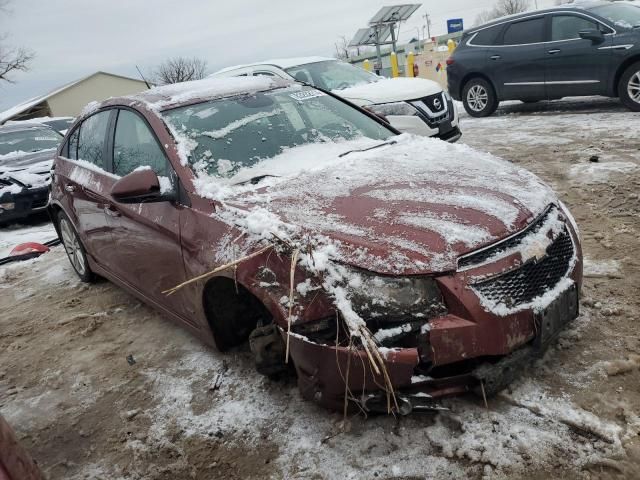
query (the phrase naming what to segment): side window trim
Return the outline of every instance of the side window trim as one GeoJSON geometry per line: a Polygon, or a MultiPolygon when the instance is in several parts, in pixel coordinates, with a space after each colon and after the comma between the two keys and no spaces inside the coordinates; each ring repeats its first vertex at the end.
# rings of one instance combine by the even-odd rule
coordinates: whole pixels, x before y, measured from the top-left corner
{"type": "MultiPolygon", "coordinates": [[[[522,21],[544,15],[549,18],[550,14],[534,14],[529,16],[519,18],[516,20],[507,20],[503,22],[489,25],[485,27],[481,28],[474,32],[472,37],[467,41],[467,45],[471,47],[485,48],[488,47],[498,47],[500,48],[517,46],[519,45],[477,45],[472,43],[473,40],[479,32],[488,28],[509,24],[515,21],[522,21]]],[[[559,10],[551,13],[555,14],[572,14],[579,15],[594,21],[609,30],[604,35],[617,35],[617,30],[600,19],[583,13],[569,10],[559,10]]],[[[546,41],[544,42],[540,42],[529,44],[523,44],[526,45],[530,45],[552,43],[559,42],[557,41],[546,41]]],[[[497,41],[501,41],[505,29],[504,26],[502,32],[497,36],[497,41]]],[[[547,23],[551,21],[548,18],[547,23]]],[[[563,42],[567,40],[559,40],[563,42]]]]}
{"type": "Polygon", "coordinates": [[[106,161],[105,170],[113,175],[113,147],[115,132],[115,127],[117,119],[119,112],[119,108],[112,108],[112,109],[107,128],[107,137],[105,143],[105,150],[103,154],[106,161]]]}

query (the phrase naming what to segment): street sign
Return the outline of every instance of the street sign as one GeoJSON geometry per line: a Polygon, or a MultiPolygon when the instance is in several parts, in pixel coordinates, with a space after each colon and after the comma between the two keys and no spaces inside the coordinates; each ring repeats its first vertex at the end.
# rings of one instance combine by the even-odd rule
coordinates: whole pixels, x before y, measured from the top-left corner
{"type": "Polygon", "coordinates": [[[447,22],[447,29],[449,34],[457,32],[462,31],[464,30],[463,21],[462,17],[457,19],[448,19],[447,22]]]}

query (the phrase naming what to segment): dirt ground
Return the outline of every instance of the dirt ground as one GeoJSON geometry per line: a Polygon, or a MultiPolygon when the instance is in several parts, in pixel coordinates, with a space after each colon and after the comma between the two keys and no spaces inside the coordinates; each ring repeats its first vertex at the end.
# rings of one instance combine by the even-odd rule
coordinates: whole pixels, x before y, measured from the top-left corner
{"type": "Polygon", "coordinates": [[[463,142],[508,159],[535,172],[554,187],[575,216],[582,235],[586,266],[580,316],[541,360],[508,390],[490,402],[488,411],[476,397],[451,399],[448,412],[410,415],[399,419],[350,417],[345,433],[340,428],[341,417],[301,400],[293,381],[272,382],[255,374],[249,353],[221,354],[211,350],[131,296],[105,281],[87,287],[77,281],[60,247],[37,259],[0,268],[0,410],[50,479],[291,479],[554,478],[640,478],[640,183],[640,114],[629,113],[616,101],[601,98],[530,105],[510,104],[489,119],[462,118],[463,142]]]}

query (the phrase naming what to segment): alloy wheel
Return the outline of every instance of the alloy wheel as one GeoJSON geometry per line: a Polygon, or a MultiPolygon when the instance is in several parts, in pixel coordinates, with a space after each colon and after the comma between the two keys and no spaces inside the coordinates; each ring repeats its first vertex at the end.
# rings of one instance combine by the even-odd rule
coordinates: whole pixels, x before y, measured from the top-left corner
{"type": "Polygon", "coordinates": [[[60,221],[60,228],[63,244],[69,259],[76,272],[81,276],[85,274],[85,256],[79,240],[75,232],[66,218],[60,221]]]}
{"type": "Polygon", "coordinates": [[[627,87],[628,94],[631,99],[636,102],[640,104],[640,70],[630,77],[627,87]]]}
{"type": "Polygon", "coordinates": [[[468,90],[467,97],[467,102],[469,106],[472,110],[476,112],[480,112],[484,110],[488,103],[488,93],[486,89],[481,85],[474,85],[468,90]]]}

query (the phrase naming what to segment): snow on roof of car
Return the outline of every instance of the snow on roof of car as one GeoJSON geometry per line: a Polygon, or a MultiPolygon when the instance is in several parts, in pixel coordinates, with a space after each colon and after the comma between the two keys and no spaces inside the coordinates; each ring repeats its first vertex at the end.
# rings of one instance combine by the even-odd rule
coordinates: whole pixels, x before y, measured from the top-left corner
{"type": "Polygon", "coordinates": [[[40,123],[33,121],[15,121],[13,122],[9,122],[4,125],[0,125],[0,133],[4,133],[22,131],[33,129],[42,129],[53,130],[50,126],[40,123]]]}
{"type": "Polygon", "coordinates": [[[170,107],[175,107],[197,101],[253,93],[294,84],[290,81],[261,76],[256,77],[207,78],[200,80],[184,82],[157,87],[138,93],[124,97],[112,98],[104,102],[93,102],[87,105],[83,111],[82,116],[88,115],[104,104],[111,104],[118,103],[124,100],[140,102],[155,110],[160,110],[170,107]]]}
{"type": "Polygon", "coordinates": [[[297,66],[324,61],[336,61],[336,59],[327,57],[317,56],[311,56],[307,57],[298,57],[274,59],[267,60],[246,64],[237,65],[224,68],[210,75],[210,77],[214,77],[214,76],[241,68],[263,65],[272,65],[282,69],[286,69],[297,66]]]}

